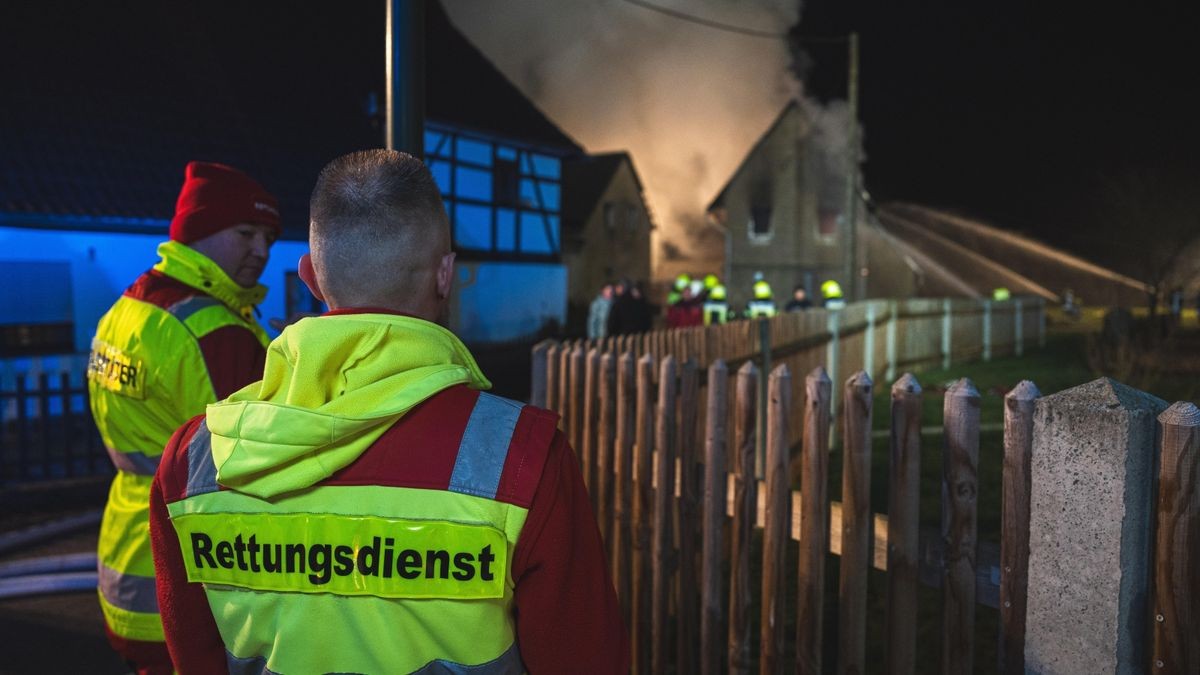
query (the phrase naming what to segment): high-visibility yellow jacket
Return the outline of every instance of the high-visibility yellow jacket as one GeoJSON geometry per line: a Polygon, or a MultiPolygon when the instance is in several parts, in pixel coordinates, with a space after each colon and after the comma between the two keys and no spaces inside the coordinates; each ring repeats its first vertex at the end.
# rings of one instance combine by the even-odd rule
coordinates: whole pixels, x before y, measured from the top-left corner
{"type": "MultiPolygon", "coordinates": [[[[224,661],[254,672],[309,673],[342,672],[376,673],[433,672],[513,673],[525,670],[516,639],[514,555],[557,430],[555,414],[477,391],[490,386],[461,342],[445,328],[416,318],[372,313],[304,319],[290,327],[269,346],[264,379],[207,408],[207,416],[189,423],[170,444],[157,477],[154,510],[155,546],[166,576],[159,581],[175,612],[187,604],[190,582],[200,582],[226,654],[209,661],[207,649],[191,655],[187,642],[201,629],[183,628],[195,612],[167,619],[171,649],[203,663],[224,661]]],[[[606,648],[618,652],[621,641],[606,632],[580,638],[613,642],[606,648]]],[[[598,583],[579,559],[580,584],[598,583]]],[[[595,533],[595,556],[602,555],[595,533]]]]}
{"type": "Polygon", "coordinates": [[[209,258],[178,242],[170,241],[158,246],[161,261],[130,286],[100,321],[93,342],[87,373],[91,411],[117,473],[111,486],[101,528],[98,550],[100,604],[108,627],[115,635],[130,640],[163,641],[163,633],[156,600],[147,519],[150,484],[163,448],[176,429],[229,391],[260,378],[267,336],[253,318],[253,308],[265,295],[266,287],[243,288],[234,282],[209,258]]]}

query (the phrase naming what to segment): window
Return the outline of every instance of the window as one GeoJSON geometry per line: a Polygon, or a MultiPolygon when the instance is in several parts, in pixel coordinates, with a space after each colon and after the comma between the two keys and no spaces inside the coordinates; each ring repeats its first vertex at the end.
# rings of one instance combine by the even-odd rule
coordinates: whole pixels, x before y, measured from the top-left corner
{"type": "Polygon", "coordinates": [[[773,203],[771,185],[768,180],[761,180],[754,185],[751,191],[750,219],[748,223],[748,235],[751,241],[758,243],[765,243],[772,238],[771,220],[773,203]]]}
{"type": "Polygon", "coordinates": [[[610,232],[616,231],[617,226],[617,221],[619,216],[619,212],[616,204],[612,202],[606,202],[603,207],[604,211],[603,215],[605,228],[610,232]]]}
{"type": "Polygon", "coordinates": [[[632,204],[626,204],[626,219],[625,224],[628,231],[632,232],[637,231],[641,223],[641,220],[639,212],[636,206],[632,204]]]}
{"type": "Polygon", "coordinates": [[[771,211],[770,207],[760,206],[751,207],[751,216],[749,224],[751,239],[758,239],[769,238],[771,235],[771,211]]]}

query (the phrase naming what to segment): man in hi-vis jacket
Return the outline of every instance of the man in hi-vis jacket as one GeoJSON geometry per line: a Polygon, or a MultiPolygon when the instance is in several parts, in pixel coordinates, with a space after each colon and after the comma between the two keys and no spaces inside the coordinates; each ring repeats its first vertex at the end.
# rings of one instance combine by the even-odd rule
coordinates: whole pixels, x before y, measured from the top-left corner
{"type": "Polygon", "coordinates": [[[449,226],[438,189],[423,162],[400,152],[378,150],[350,154],[330,162],[317,180],[310,206],[310,256],[301,258],[300,276],[332,311],[291,324],[269,347],[263,379],[215,405],[176,432],[167,446],[152,490],[151,527],[167,643],[180,672],[375,673],[438,672],[629,672],[628,642],[577,460],[550,412],[484,392],[491,386],[460,339],[441,325],[455,273],[449,226]]]}

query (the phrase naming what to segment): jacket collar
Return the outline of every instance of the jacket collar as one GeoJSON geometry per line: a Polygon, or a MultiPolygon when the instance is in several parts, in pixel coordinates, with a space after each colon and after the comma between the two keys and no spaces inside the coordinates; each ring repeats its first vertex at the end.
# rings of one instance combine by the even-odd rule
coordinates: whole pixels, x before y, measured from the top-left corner
{"type": "Polygon", "coordinates": [[[161,243],[156,251],[162,259],[153,269],[210,295],[219,300],[235,312],[248,319],[254,306],[262,302],[268,289],[260,283],[250,288],[244,288],[232,280],[216,263],[206,256],[186,245],[173,240],[161,243]]]}

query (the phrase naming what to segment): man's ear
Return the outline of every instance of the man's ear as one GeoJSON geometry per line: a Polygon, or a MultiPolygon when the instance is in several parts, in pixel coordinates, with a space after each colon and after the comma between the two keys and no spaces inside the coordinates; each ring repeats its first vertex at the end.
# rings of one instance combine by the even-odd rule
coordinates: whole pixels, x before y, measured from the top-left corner
{"type": "Polygon", "coordinates": [[[450,294],[454,278],[454,266],[456,253],[452,251],[442,256],[439,262],[436,275],[437,289],[437,295],[439,300],[448,298],[450,294]]]}
{"type": "Polygon", "coordinates": [[[316,275],[312,263],[310,255],[307,252],[300,257],[298,265],[298,275],[316,299],[322,302],[326,301],[317,281],[316,275]]]}

